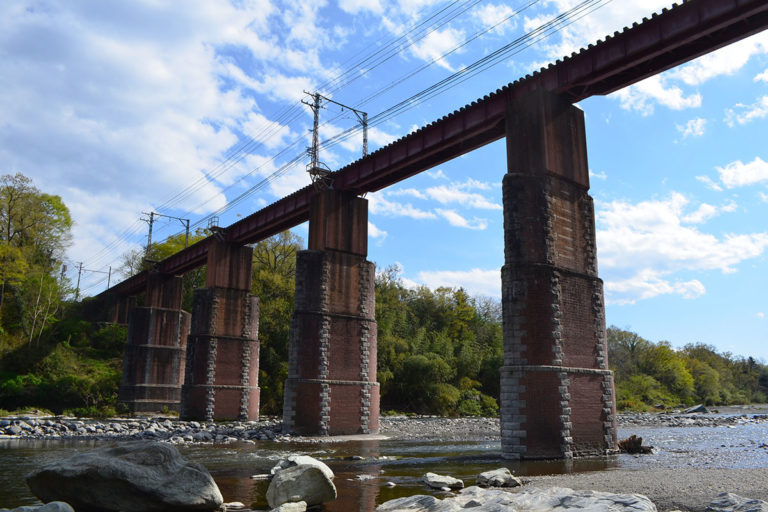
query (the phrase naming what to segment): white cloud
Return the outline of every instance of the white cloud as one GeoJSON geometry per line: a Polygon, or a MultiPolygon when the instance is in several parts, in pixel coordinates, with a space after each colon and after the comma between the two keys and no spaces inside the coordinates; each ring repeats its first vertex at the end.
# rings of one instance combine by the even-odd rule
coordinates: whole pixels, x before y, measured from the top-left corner
{"type": "Polygon", "coordinates": [[[701,57],[671,72],[670,75],[681,80],[685,83],[692,86],[699,85],[715,77],[734,74],[742,68],[754,54],[768,53],[768,35],[761,33],[724,47],[701,57]]]}
{"type": "Polygon", "coordinates": [[[682,134],[683,139],[684,139],[690,136],[697,137],[703,135],[705,130],[706,120],[702,118],[697,118],[690,120],[684,125],[676,125],[677,130],[682,134]]]}
{"type": "Polygon", "coordinates": [[[589,177],[593,179],[605,180],[607,179],[607,175],[604,171],[598,172],[600,173],[594,171],[591,169],[589,169],[589,177]]]}
{"type": "Polygon", "coordinates": [[[446,174],[440,169],[439,169],[435,171],[426,171],[427,175],[434,179],[443,179],[447,180],[448,178],[446,174]]]}
{"type": "Polygon", "coordinates": [[[663,74],[652,76],[614,93],[609,96],[619,98],[622,108],[629,110],[636,110],[645,116],[652,114],[656,103],[674,110],[679,110],[700,107],[702,102],[701,94],[695,93],[686,96],[680,87],[667,85],[667,81],[663,74]]]}
{"type": "Polygon", "coordinates": [[[708,176],[696,176],[695,179],[703,183],[712,190],[718,191],[722,191],[724,189],[708,176]]]}
{"type": "Polygon", "coordinates": [[[375,14],[381,14],[383,10],[380,0],[339,0],[339,7],[346,12],[353,14],[358,14],[365,11],[368,11],[375,14]]]}
{"type": "Polygon", "coordinates": [[[434,187],[430,187],[425,190],[426,195],[442,204],[457,203],[465,207],[472,208],[494,210],[501,210],[502,206],[487,199],[480,194],[467,192],[464,185],[455,183],[448,186],[442,185],[434,187]]]}
{"type": "Polygon", "coordinates": [[[380,191],[379,193],[369,194],[367,198],[369,202],[369,210],[371,214],[395,217],[403,216],[413,218],[418,220],[425,219],[435,219],[438,217],[432,212],[423,210],[413,207],[410,203],[405,204],[389,201],[383,197],[383,195],[380,191]]]}
{"type": "Polygon", "coordinates": [[[726,116],[724,120],[728,126],[733,127],[736,123],[743,125],[755,120],[768,116],[768,96],[763,96],[751,105],[747,105],[739,103],[734,108],[726,110],[726,116]]]}
{"type": "Polygon", "coordinates": [[[730,163],[724,167],[717,167],[716,169],[723,185],[727,188],[733,188],[752,185],[768,180],[768,162],[763,161],[760,157],[756,157],[753,161],[746,164],[742,163],[740,160],[730,163]]]}
{"type": "Polygon", "coordinates": [[[472,12],[473,17],[477,18],[486,28],[495,27],[490,31],[501,36],[517,27],[516,19],[506,19],[515,14],[516,11],[507,5],[503,4],[486,4],[472,12]]]}
{"type": "Polygon", "coordinates": [[[455,227],[460,227],[475,230],[483,230],[487,228],[487,220],[475,217],[471,220],[465,218],[454,210],[444,209],[435,209],[436,213],[446,219],[449,223],[451,225],[455,227]]]}
{"type": "Polygon", "coordinates": [[[418,58],[428,62],[435,61],[436,64],[450,71],[456,71],[442,56],[456,47],[464,40],[464,31],[455,29],[449,27],[443,30],[435,30],[431,32],[425,37],[411,46],[411,53],[418,58]]]}
{"type": "Polygon", "coordinates": [[[499,298],[501,294],[501,284],[500,271],[497,269],[491,270],[479,269],[475,268],[467,271],[420,271],[417,279],[430,288],[434,289],[438,287],[463,288],[471,295],[481,295],[499,298]]]}
{"type": "Polygon", "coordinates": [[[765,70],[765,71],[755,76],[754,79],[755,82],[760,82],[760,81],[764,82],[768,82],[768,69],[765,70]]]}
{"type": "Polygon", "coordinates": [[[703,284],[697,280],[671,282],[660,277],[657,273],[650,269],[644,269],[630,278],[619,281],[609,281],[605,283],[606,302],[610,304],[616,304],[620,305],[633,304],[640,300],[650,299],[662,295],[679,295],[686,299],[695,299],[705,294],[706,290],[703,284]]]}
{"type": "Polygon", "coordinates": [[[768,194],[766,193],[760,192],[759,195],[762,201],[768,203],[768,194]]]}
{"type": "Polygon", "coordinates": [[[376,239],[380,239],[382,240],[387,237],[387,232],[379,228],[375,225],[369,221],[368,224],[368,233],[369,237],[376,239]]]}
{"type": "Polygon", "coordinates": [[[735,272],[740,262],[762,255],[768,247],[768,232],[747,234],[726,234],[720,237],[701,231],[697,226],[721,211],[733,211],[735,203],[728,203],[721,207],[702,204],[692,210],[690,201],[680,194],[673,193],[667,199],[643,201],[635,204],[625,201],[597,202],[597,243],[600,268],[606,283],[607,300],[617,303],[627,303],[663,294],[677,294],[687,298],[695,298],[705,292],[704,285],[696,279],[690,280],[676,279],[674,274],[682,272],[718,270],[724,273],[735,272]]]}
{"type": "Polygon", "coordinates": [[[765,314],[762,312],[758,312],[756,315],[757,317],[761,319],[765,318],[765,314]]]}

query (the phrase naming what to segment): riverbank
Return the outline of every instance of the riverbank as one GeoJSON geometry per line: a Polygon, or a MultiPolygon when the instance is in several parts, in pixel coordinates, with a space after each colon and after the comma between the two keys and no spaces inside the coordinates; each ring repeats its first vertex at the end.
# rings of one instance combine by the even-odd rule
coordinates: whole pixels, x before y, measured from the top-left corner
{"type": "MultiPolygon", "coordinates": [[[[212,422],[182,421],[172,417],[157,416],[118,418],[99,420],[57,416],[22,415],[22,416],[0,418],[0,440],[24,438],[37,439],[86,439],[114,440],[141,439],[165,440],[175,444],[196,443],[229,443],[237,441],[267,441],[285,442],[303,439],[283,433],[281,419],[267,416],[259,421],[237,422],[212,422]]],[[[448,418],[432,416],[387,416],[381,418],[379,434],[391,439],[408,439],[430,441],[453,441],[458,440],[491,441],[500,439],[499,418],[448,418]]],[[[626,413],[617,415],[618,428],[645,427],[713,427],[768,423],[768,405],[749,405],[718,408],[706,414],[684,414],[680,412],[660,413],[626,413]]]]}

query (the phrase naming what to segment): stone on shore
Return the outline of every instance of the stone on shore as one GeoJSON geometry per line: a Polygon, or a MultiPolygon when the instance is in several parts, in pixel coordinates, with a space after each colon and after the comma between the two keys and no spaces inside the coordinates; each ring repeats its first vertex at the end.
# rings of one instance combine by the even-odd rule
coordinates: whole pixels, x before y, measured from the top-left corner
{"type": "Polygon", "coordinates": [[[636,494],[615,494],[592,491],[576,491],[566,488],[530,489],[516,494],[494,489],[483,489],[473,485],[463,490],[457,495],[441,500],[431,496],[414,496],[388,501],[376,508],[376,512],[453,512],[463,510],[481,510],[485,512],[527,511],[546,512],[565,512],[572,509],[581,509],[593,512],[656,512],[656,507],[647,497],[636,494]]]}
{"type": "Polygon", "coordinates": [[[429,472],[423,475],[422,480],[428,487],[436,489],[448,489],[455,490],[462,489],[464,485],[463,481],[450,476],[444,476],[429,472]]]}
{"type": "Polygon", "coordinates": [[[723,492],[706,508],[706,512],[768,512],[768,503],[762,500],[745,498],[731,493],[723,492]]]}
{"type": "Polygon", "coordinates": [[[477,476],[476,483],[478,486],[485,487],[516,487],[522,485],[522,481],[511,473],[508,468],[499,468],[499,469],[488,471],[481,473],[477,476]]]}
{"type": "Polygon", "coordinates": [[[307,504],[303,500],[298,502],[291,502],[285,503],[276,508],[273,509],[269,512],[306,512],[307,508],[307,504]]]}
{"type": "Polygon", "coordinates": [[[266,495],[268,503],[271,508],[276,508],[285,503],[304,501],[308,507],[337,499],[337,491],[331,479],[321,467],[311,464],[301,464],[280,470],[276,473],[269,486],[266,495]]]}
{"type": "Polygon", "coordinates": [[[173,445],[157,442],[142,442],[102,448],[91,452],[77,454],[69,458],[48,465],[27,475],[27,483],[34,494],[43,501],[65,501],[79,512],[96,511],[146,512],[183,511],[207,511],[216,509],[224,503],[221,493],[207,470],[201,465],[184,460],[173,445]]]}
{"type": "Polygon", "coordinates": [[[53,501],[41,506],[23,506],[12,509],[0,508],[0,512],[75,512],[73,508],[67,503],[59,501],[53,501]]]}

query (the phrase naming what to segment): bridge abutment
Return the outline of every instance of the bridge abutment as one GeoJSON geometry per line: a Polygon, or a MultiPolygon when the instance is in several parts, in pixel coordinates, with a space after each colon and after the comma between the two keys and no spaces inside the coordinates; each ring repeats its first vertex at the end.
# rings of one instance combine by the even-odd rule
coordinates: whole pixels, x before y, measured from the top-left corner
{"type": "Polygon", "coordinates": [[[326,189],[311,200],[308,249],[297,254],[295,307],[290,330],[289,374],[285,384],[283,421],[285,431],[308,435],[338,435],[379,432],[379,385],[376,381],[377,327],[375,319],[374,264],[366,260],[367,250],[367,201],[350,193],[326,189]]]}
{"type": "Polygon", "coordinates": [[[164,409],[179,411],[181,399],[181,386],[184,374],[185,352],[190,323],[190,314],[182,310],[182,280],[180,276],[172,276],[155,272],[148,275],[144,307],[133,307],[128,322],[128,336],[123,363],[122,381],[117,400],[132,412],[159,412],[164,409]]]}
{"type": "Polygon", "coordinates": [[[214,240],[208,252],[206,288],[196,290],[194,294],[192,326],[187,349],[186,375],[182,395],[182,418],[210,421],[222,419],[247,421],[258,419],[260,392],[258,385],[259,349],[258,333],[259,317],[259,299],[251,294],[252,248],[235,244],[214,240]]]}
{"type": "Polygon", "coordinates": [[[565,100],[540,89],[510,103],[507,113],[507,147],[508,171],[503,181],[505,264],[502,270],[502,297],[504,340],[504,365],[501,369],[501,407],[502,455],[506,458],[565,458],[581,455],[600,455],[616,451],[615,404],[613,375],[608,366],[602,281],[598,278],[595,239],[594,206],[588,193],[589,183],[583,112],[565,100]]]}

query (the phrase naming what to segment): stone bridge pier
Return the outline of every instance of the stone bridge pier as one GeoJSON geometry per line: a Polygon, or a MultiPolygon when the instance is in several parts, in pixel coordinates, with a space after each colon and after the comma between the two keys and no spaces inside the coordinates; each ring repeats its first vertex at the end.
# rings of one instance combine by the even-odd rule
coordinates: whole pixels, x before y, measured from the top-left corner
{"type": "Polygon", "coordinates": [[[594,207],[590,195],[584,119],[583,112],[564,99],[541,89],[509,103],[506,130],[508,169],[503,181],[505,264],[502,269],[502,294],[504,345],[504,365],[501,369],[501,407],[502,455],[506,458],[565,458],[581,455],[600,455],[614,452],[616,447],[615,403],[613,377],[608,368],[602,281],[598,278],[595,239],[594,207]]]}
{"type": "MultiPolygon", "coordinates": [[[[182,277],[153,272],[148,275],[144,307],[133,307],[129,317],[127,341],[123,363],[122,381],[117,400],[133,412],[159,412],[166,408],[173,411],[179,411],[181,399],[181,388],[184,372],[185,353],[190,323],[190,314],[182,310],[182,277]]],[[[130,302],[126,302],[118,319],[125,312],[130,302]]]]}
{"type": "Polygon", "coordinates": [[[353,194],[327,189],[313,197],[310,209],[308,250],[297,253],[295,310],[291,321],[289,355],[289,372],[284,391],[284,431],[307,435],[338,435],[379,432],[379,385],[376,381],[377,327],[375,319],[374,264],[366,260],[367,250],[367,201],[353,194]]]}
{"type": "Polygon", "coordinates": [[[259,299],[251,294],[252,248],[212,238],[208,252],[206,288],[196,290],[194,296],[191,332],[187,349],[186,375],[183,389],[181,414],[183,418],[209,421],[221,419],[246,421],[258,419],[260,392],[258,385],[259,353],[260,349],[258,338],[259,312],[259,299]]]}

